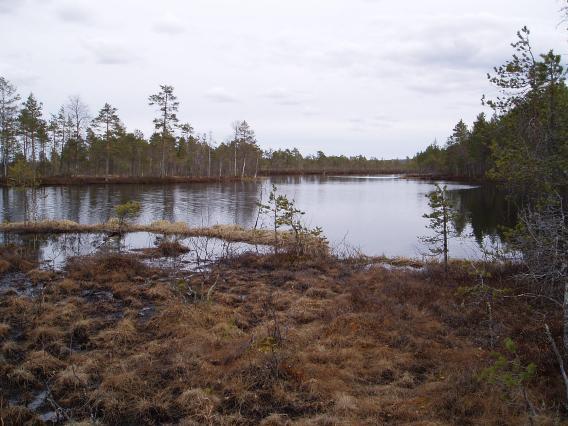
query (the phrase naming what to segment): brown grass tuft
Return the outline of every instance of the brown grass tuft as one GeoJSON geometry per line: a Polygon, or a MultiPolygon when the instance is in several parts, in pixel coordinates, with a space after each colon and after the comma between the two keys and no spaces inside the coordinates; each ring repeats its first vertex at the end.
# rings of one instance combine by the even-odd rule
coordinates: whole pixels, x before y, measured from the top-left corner
{"type": "Polygon", "coordinates": [[[3,322],[4,323],[0,323],[0,339],[5,339],[9,335],[11,328],[12,327],[8,324],[3,322]]]}
{"type": "Polygon", "coordinates": [[[35,377],[33,373],[25,368],[21,367],[17,367],[7,374],[7,378],[9,382],[13,385],[19,385],[23,387],[23,388],[27,388],[31,386],[35,386],[38,382],[35,377]]]}
{"type": "Polygon", "coordinates": [[[77,293],[80,289],[80,285],[75,281],[71,279],[67,278],[64,279],[58,283],[57,287],[59,291],[63,294],[68,295],[77,293]]]}
{"type": "Polygon", "coordinates": [[[69,365],[63,370],[58,373],[55,379],[55,383],[56,387],[65,389],[72,388],[76,388],[86,386],[89,380],[89,375],[81,369],[74,365],[69,365]]]}
{"type": "Polygon", "coordinates": [[[54,278],[55,274],[53,271],[37,269],[34,269],[26,273],[28,277],[34,284],[41,283],[45,283],[50,281],[54,278]]]}
{"type": "Polygon", "coordinates": [[[7,261],[3,259],[0,259],[0,275],[5,273],[12,268],[12,264],[7,261]]]}
{"type": "Polygon", "coordinates": [[[25,361],[22,365],[24,368],[31,372],[37,377],[43,379],[49,378],[53,376],[64,366],[63,362],[46,352],[46,351],[41,350],[39,351],[30,352],[27,356],[25,361]]]}
{"type": "Polygon", "coordinates": [[[135,323],[130,319],[123,319],[115,326],[102,331],[94,337],[97,343],[103,347],[114,347],[122,349],[124,345],[129,345],[136,341],[140,336],[137,335],[135,323]]]}
{"type": "MultiPolygon", "coordinates": [[[[188,273],[149,269],[132,256],[97,256],[75,259],[40,299],[8,294],[0,301],[0,318],[4,326],[0,370],[0,386],[26,403],[48,381],[54,398],[78,421],[88,420],[93,413],[104,424],[259,424],[271,425],[394,424],[527,424],[529,419],[521,394],[479,380],[479,372],[492,363],[486,305],[455,291],[459,287],[477,284],[463,265],[455,264],[447,281],[434,266],[418,272],[406,269],[363,268],[364,262],[295,258],[292,262],[289,255],[247,256],[214,265],[212,270],[188,273]],[[186,296],[189,287],[201,295],[216,280],[217,286],[210,300],[186,296]]],[[[511,336],[518,344],[521,363],[537,362],[538,374],[527,386],[529,396],[539,408],[539,424],[552,424],[564,395],[554,359],[534,313],[533,300],[495,298],[492,303],[496,350],[500,350],[503,336],[511,336]]],[[[497,288],[511,288],[510,271],[503,268],[488,278],[488,284],[497,288]]],[[[561,334],[561,316],[551,309],[549,319],[553,334],[561,334]]]]}
{"type": "Polygon", "coordinates": [[[205,421],[211,418],[213,414],[220,404],[220,399],[210,392],[207,392],[202,389],[195,388],[183,391],[176,400],[176,402],[184,415],[193,417],[199,420],[205,421]]]}
{"type": "Polygon", "coordinates": [[[4,426],[37,425],[42,424],[35,414],[27,408],[22,406],[16,405],[7,406],[1,407],[0,414],[1,424],[4,426]]]}

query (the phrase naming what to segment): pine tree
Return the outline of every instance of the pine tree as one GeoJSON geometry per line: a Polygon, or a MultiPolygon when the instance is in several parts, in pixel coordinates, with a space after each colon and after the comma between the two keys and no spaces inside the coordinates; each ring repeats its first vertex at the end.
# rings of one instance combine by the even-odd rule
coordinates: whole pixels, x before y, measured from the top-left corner
{"type": "Polygon", "coordinates": [[[33,169],[34,181],[36,177],[36,142],[38,142],[41,134],[44,131],[45,123],[42,118],[42,103],[37,101],[32,92],[23,104],[20,116],[21,126],[24,136],[29,142],[31,150],[31,161],[33,169]]]}
{"type": "Polygon", "coordinates": [[[156,94],[149,96],[149,106],[157,105],[160,116],[154,119],[155,129],[160,131],[161,147],[161,153],[160,176],[162,177],[166,175],[166,140],[172,136],[173,136],[173,125],[178,122],[178,119],[176,113],[178,111],[179,103],[173,92],[174,88],[168,85],[160,85],[160,91],[156,94]]]}
{"type": "Polygon", "coordinates": [[[2,158],[2,173],[5,178],[7,176],[9,159],[14,153],[13,151],[16,143],[17,123],[18,104],[20,97],[17,93],[16,87],[3,77],[0,77],[0,146],[2,158]]]}
{"type": "Polygon", "coordinates": [[[432,212],[423,215],[424,218],[429,219],[429,223],[426,227],[433,232],[433,235],[420,237],[420,240],[428,246],[429,251],[432,256],[443,256],[444,266],[446,274],[448,270],[449,250],[448,242],[452,232],[452,222],[456,215],[455,209],[448,196],[447,186],[442,187],[436,183],[434,191],[427,195],[429,200],[428,204],[432,212]]]}
{"type": "Polygon", "coordinates": [[[105,140],[105,180],[108,180],[110,173],[111,143],[114,140],[124,131],[120,120],[117,113],[118,110],[107,103],[105,104],[98,114],[92,122],[92,126],[97,132],[95,135],[105,140]]]}

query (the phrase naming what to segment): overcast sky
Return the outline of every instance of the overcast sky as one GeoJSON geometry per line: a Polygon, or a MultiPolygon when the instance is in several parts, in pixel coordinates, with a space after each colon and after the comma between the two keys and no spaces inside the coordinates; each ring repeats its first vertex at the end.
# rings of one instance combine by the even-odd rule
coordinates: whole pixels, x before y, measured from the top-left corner
{"type": "Polygon", "coordinates": [[[480,95],[491,92],[485,73],[511,56],[516,31],[526,24],[531,29],[534,48],[539,52],[552,48],[566,54],[568,32],[560,25],[560,0],[485,0],[467,1],[445,0],[231,0],[0,0],[0,74],[16,84],[23,97],[31,91],[43,102],[46,112],[54,112],[72,95],[80,95],[93,114],[107,101],[116,107],[129,130],[140,129],[147,135],[152,131],[153,109],[146,100],[162,84],[173,85],[180,101],[179,119],[190,122],[199,133],[211,131],[218,142],[230,135],[230,123],[238,119],[250,121],[263,148],[297,147],[306,154],[320,150],[335,154],[361,154],[383,158],[411,156],[436,138],[444,141],[460,117],[470,124],[480,110],[480,95]]]}

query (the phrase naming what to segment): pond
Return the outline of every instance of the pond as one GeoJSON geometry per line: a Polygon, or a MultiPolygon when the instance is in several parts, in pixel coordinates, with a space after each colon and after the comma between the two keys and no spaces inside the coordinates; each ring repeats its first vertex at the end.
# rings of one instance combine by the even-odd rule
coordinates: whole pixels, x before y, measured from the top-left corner
{"type": "MultiPolygon", "coordinates": [[[[427,221],[422,216],[429,211],[426,195],[434,189],[434,182],[405,179],[395,175],[383,176],[311,176],[275,177],[246,182],[152,185],[93,185],[41,188],[35,191],[4,188],[0,191],[0,221],[11,221],[54,219],[67,219],[82,223],[101,223],[113,216],[113,207],[130,200],[140,201],[143,210],[137,220],[140,224],[159,220],[182,221],[194,226],[211,226],[215,224],[238,224],[246,227],[269,226],[269,219],[258,215],[257,201],[266,200],[272,184],[277,185],[278,191],[295,200],[298,208],[306,212],[304,219],[308,225],[321,227],[334,248],[340,251],[358,249],[369,255],[420,257],[427,251],[417,237],[428,234],[427,221]]],[[[501,228],[515,223],[515,212],[496,187],[487,185],[469,185],[446,182],[452,199],[460,214],[454,225],[460,234],[452,239],[450,245],[450,256],[462,258],[480,258],[483,247],[494,247],[501,242],[501,228]]]]}

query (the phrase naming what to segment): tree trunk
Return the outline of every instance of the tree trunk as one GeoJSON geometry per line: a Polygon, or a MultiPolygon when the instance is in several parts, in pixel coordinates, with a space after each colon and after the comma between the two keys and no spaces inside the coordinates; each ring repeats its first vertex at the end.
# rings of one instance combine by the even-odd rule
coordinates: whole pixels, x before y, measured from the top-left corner
{"type": "Polygon", "coordinates": [[[564,355],[568,357],[568,280],[566,280],[565,285],[564,291],[563,312],[563,337],[564,355]]]}
{"type": "Polygon", "coordinates": [[[211,149],[209,146],[208,151],[208,177],[212,176],[211,175],[211,149]]]}
{"type": "Polygon", "coordinates": [[[234,175],[236,178],[237,174],[237,143],[235,140],[234,153],[234,175]]]}
{"type": "Polygon", "coordinates": [[[161,158],[160,173],[160,177],[164,177],[165,173],[165,139],[164,134],[165,130],[163,130],[161,139],[161,158]]]}
{"type": "Polygon", "coordinates": [[[168,105],[168,96],[166,92],[164,103],[164,112],[162,132],[161,139],[162,156],[161,161],[160,174],[161,178],[165,176],[165,138],[167,130],[167,123],[168,115],[167,117],[168,105]]]}
{"type": "Polygon", "coordinates": [[[109,127],[109,123],[107,119],[106,126],[106,158],[105,177],[105,181],[108,181],[109,177],[110,169],[110,146],[109,127]]]}
{"type": "Polygon", "coordinates": [[[444,206],[443,209],[443,243],[444,265],[444,269],[447,274],[448,271],[448,234],[447,229],[448,215],[446,206],[444,206]]]}
{"type": "Polygon", "coordinates": [[[36,176],[36,167],[35,148],[35,140],[33,132],[31,134],[31,144],[32,156],[32,160],[33,180],[35,184],[36,176]]]}

